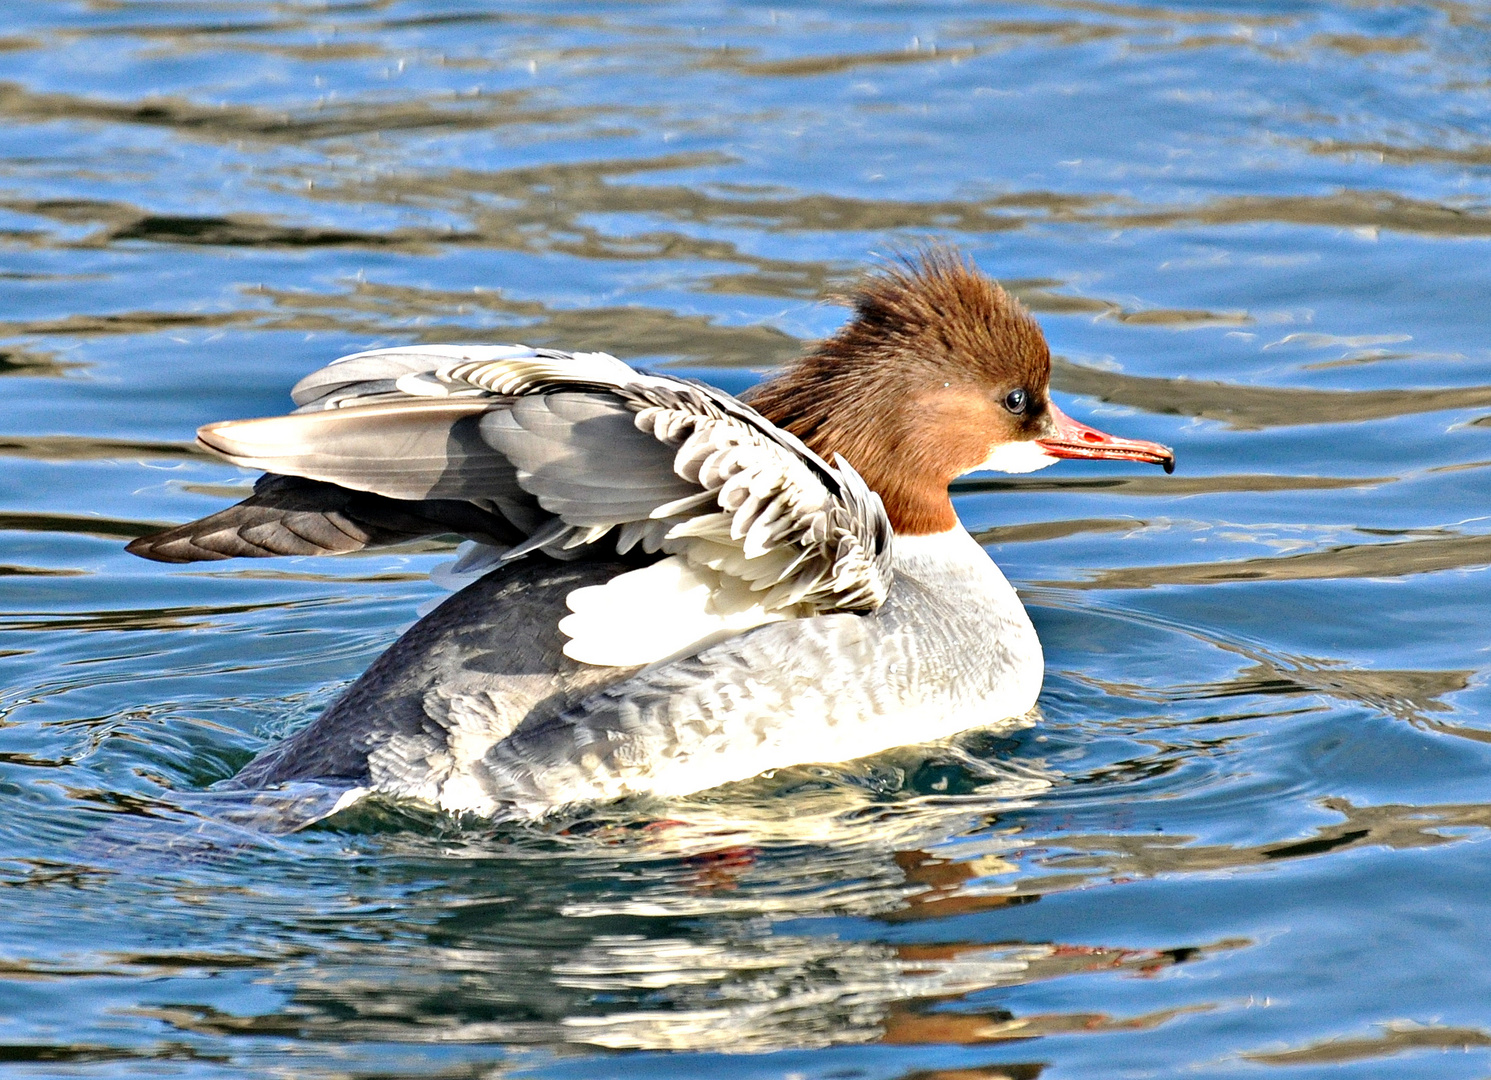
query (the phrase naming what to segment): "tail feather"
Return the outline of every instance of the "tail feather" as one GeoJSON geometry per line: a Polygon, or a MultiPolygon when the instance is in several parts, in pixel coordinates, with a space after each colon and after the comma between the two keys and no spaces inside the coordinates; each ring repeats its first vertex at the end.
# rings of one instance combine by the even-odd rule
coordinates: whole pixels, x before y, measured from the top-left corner
{"type": "Polygon", "coordinates": [[[160,562],[181,563],[243,557],[337,554],[445,533],[455,533],[490,544],[513,544],[522,539],[523,533],[500,515],[462,500],[399,500],[298,477],[267,474],[258,481],[253,495],[233,506],[207,517],[133,540],[125,549],[135,555],[160,562]]]}

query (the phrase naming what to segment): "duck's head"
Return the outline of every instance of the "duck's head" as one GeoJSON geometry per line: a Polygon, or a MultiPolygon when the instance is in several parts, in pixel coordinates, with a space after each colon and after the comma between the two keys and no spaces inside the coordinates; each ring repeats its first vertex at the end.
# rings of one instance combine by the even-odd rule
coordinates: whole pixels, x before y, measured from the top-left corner
{"type": "Polygon", "coordinates": [[[827,459],[841,453],[883,499],[893,527],[900,534],[942,533],[956,524],[947,486],[957,476],[986,469],[1023,474],[1066,458],[1118,459],[1158,464],[1172,472],[1175,454],[1158,443],[1114,437],[1070,419],[1049,398],[1050,351],[1039,326],[1021,303],[953,251],[936,249],[865,276],[848,298],[856,314],[838,333],[813,347],[799,362],[757,390],[750,404],[827,459]]]}

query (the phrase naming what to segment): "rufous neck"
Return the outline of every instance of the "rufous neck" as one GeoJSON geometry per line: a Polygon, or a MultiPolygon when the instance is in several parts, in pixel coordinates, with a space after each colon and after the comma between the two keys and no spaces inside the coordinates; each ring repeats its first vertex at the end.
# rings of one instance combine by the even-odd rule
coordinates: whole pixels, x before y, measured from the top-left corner
{"type": "Polygon", "coordinates": [[[948,495],[947,483],[925,475],[912,476],[894,462],[894,453],[885,453],[872,450],[852,453],[843,449],[830,449],[826,459],[831,461],[833,452],[841,453],[859,472],[871,489],[880,495],[893,529],[899,535],[927,535],[944,533],[958,526],[959,522],[948,495]]]}
{"type": "Polygon", "coordinates": [[[957,526],[958,521],[948,495],[948,483],[962,471],[961,458],[969,453],[949,453],[948,435],[958,430],[954,417],[943,415],[940,407],[929,408],[925,398],[863,392],[863,387],[844,387],[845,394],[834,394],[825,386],[804,386],[786,382],[769,384],[750,401],[772,422],[798,436],[824,460],[832,462],[836,454],[843,456],[882,500],[894,531],[903,535],[938,534],[957,526]]]}

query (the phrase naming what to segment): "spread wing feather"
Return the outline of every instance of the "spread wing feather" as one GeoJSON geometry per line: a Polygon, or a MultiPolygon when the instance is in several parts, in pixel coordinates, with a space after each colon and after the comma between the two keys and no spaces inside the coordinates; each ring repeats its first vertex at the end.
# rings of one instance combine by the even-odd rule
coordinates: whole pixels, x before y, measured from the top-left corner
{"type": "Polygon", "coordinates": [[[450,498],[459,499],[522,497],[513,466],[484,442],[479,429],[482,416],[493,403],[479,398],[421,398],[386,401],[262,419],[209,424],[198,430],[200,444],[241,465],[280,474],[301,476],[400,499],[450,498]]]}
{"type": "Polygon", "coordinates": [[[283,417],[208,425],[199,433],[202,444],[237,463],[396,500],[457,500],[499,515],[522,538],[513,554],[539,547],[556,554],[609,539],[620,550],[671,556],[745,586],[765,610],[784,614],[872,610],[883,601],[890,584],[891,530],[879,499],[841,457],[830,466],[795,438],[729,395],[692,381],[639,372],[605,353],[573,354],[515,346],[419,346],[354,354],[307,376],[293,390],[298,411],[283,417]]]}

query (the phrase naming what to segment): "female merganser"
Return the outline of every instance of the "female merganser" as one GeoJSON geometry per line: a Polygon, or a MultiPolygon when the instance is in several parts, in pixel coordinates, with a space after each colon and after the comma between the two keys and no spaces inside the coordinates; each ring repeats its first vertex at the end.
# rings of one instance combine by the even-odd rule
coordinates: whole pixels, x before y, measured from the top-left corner
{"type": "Polygon", "coordinates": [[[291,393],[298,408],[288,416],[208,424],[198,432],[201,445],[237,464],[266,471],[249,499],[210,517],[133,541],[130,552],[161,561],[340,552],[455,531],[482,545],[461,564],[492,569],[416,623],[309,726],[250,761],[233,782],[249,789],[305,781],[416,798],[451,811],[516,818],[635,793],[684,795],[787,765],[847,760],[1020,716],[1034,707],[1043,677],[1042,647],[1012,586],[958,521],[947,492],[953,478],[982,469],[1026,473],[1067,457],[1124,459],[1173,467],[1173,452],[1156,443],[1112,437],[1067,418],[1048,397],[1050,351],[1036,322],[1017,300],[952,252],[936,251],[866,276],[852,294],[853,320],[743,402],[697,381],[639,371],[608,355],[511,346],[410,346],[351,354],[300,380],[291,393]]]}

